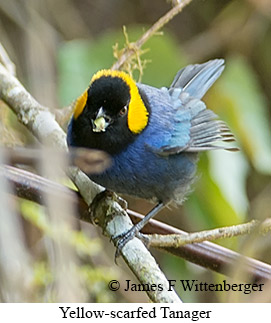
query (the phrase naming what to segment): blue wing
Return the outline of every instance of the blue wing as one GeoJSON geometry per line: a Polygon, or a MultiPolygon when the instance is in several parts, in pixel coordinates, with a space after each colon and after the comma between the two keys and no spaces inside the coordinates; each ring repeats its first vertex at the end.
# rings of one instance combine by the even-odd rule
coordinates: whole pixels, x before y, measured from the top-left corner
{"type": "Polygon", "coordinates": [[[154,112],[160,117],[153,121],[152,128],[156,130],[156,138],[160,130],[153,124],[161,123],[160,127],[161,135],[154,141],[155,134],[153,133],[151,146],[158,154],[167,156],[168,155],[177,154],[184,151],[191,152],[195,152],[216,149],[223,149],[234,150],[234,148],[217,145],[218,142],[225,141],[234,141],[234,138],[227,126],[222,121],[218,120],[216,114],[206,108],[204,102],[200,100],[202,97],[221,74],[224,68],[224,60],[218,59],[201,64],[190,65],[179,71],[169,89],[164,88],[160,90],[165,94],[159,98],[158,102],[150,104],[162,110],[154,112]]]}

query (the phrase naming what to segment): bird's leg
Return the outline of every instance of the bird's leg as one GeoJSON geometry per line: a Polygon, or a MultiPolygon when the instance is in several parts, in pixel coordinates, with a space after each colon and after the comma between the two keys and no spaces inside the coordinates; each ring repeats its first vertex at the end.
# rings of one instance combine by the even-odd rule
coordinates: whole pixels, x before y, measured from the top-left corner
{"type": "Polygon", "coordinates": [[[125,232],[112,238],[112,240],[116,242],[116,246],[117,250],[116,251],[115,258],[117,258],[120,254],[121,249],[125,246],[125,244],[138,235],[139,232],[149,221],[152,218],[164,207],[164,203],[160,202],[143,218],[143,219],[132,227],[132,228],[125,232]]]}

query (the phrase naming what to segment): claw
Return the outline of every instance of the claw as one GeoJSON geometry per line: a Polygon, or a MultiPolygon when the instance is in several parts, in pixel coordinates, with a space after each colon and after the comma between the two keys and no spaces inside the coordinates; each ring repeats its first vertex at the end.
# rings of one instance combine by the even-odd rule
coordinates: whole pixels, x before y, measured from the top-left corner
{"type": "Polygon", "coordinates": [[[137,231],[139,229],[134,226],[129,230],[121,234],[111,238],[114,242],[116,247],[115,258],[115,262],[117,265],[117,259],[120,255],[121,251],[126,244],[135,237],[136,237],[142,241],[144,245],[148,248],[149,244],[149,240],[148,236],[137,231]]]}
{"type": "Polygon", "coordinates": [[[151,218],[157,214],[164,206],[165,205],[161,202],[160,202],[139,222],[132,227],[132,228],[125,232],[119,235],[112,237],[112,239],[116,247],[115,259],[115,263],[117,263],[116,260],[120,255],[121,251],[126,244],[136,236],[137,237],[147,246],[148,246],[149,240],[147,237],[139,232],[151,218]]]}
{"type": "Polygon", "coordinates": [[[122,198],[123,197],[117,196],[117,201],[120,206],[126,211],[128,207],[128,205],[127,201],[122,198]]]}
{"type": "Polygon", "coordinates": [[[138,233],[138,229],[135,224],[132,228],[125,232],[119,235],[112,237],[112,239],[116,247],[115,257],[115,261],[116,263],[116,259],[120,256],[121,251],[126,244],[135,237],[138,233]]]}

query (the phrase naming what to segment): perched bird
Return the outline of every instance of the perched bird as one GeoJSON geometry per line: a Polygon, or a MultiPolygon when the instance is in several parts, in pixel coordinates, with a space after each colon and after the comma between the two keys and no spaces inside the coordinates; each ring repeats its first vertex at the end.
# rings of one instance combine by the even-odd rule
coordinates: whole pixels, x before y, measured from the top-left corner
{"type": "Polygon", "coordinates": [[[195,176],[197,158],[198,152],[224,148],[223,149],[234,150],[234,148],[222,146],[216,142],[235,140],[233,136],[224,122],[217,120],[216,114],[209,110],[201,99],[206,92],[221,74],[224,68],[224,59],[215,59],[202,64],[190,65],[180,70],[169,88],[163,87],[159,89],[148,85],[136,83],[129,75],[121,71],[107,70],[101,70],[94,75],[87,90],[76,101],[73,115],[68,126],[67,142],[69,146],[97,149],[107,152],[112,158],[112,165],[100,174],[87,174],[92,180],[110,190],[132,196],[156,201],[157,205],[137,224],[124,234],[118,237],[117,245],[120,249],[143,228],[150,218],[171,201],[181,203],[195,176]]]}

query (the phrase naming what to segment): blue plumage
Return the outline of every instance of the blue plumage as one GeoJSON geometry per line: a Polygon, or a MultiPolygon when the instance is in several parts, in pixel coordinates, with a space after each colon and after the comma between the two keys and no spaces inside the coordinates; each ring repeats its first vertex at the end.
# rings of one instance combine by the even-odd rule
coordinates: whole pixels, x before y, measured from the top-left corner
{"type": "MultiPolygon", "coordinates": [[[[147,199],[155,199],[160,201],[167,202],[172,199],[181,200],[194,175],[196,158],[195,154],[179,154],[166,157],[159,154],[159,150],[166,144],[174,139],[177,143],[185,145],[189,140],[189,125],[186,128],[181,126],[179,133],[183,132],[184,136],[172,138],[173,124],[172,122],[177,114],[173,107],[171,98],[167,90],[161,90],[145,85],[139,85],[140,89],[144,90],[147,95],[151,94],[149,100],[149,104],[154,107],[150,116],[148,125],[140,135],[136,137],[132,145],[128,145],[126,149],[113,156],[112,166],[103,173],[98,175],[90,175],[91,179],[107,188],[117,192],[147,199]]],[[[182,116],[182,120],[187,119],[189,124],[189,114],[182,116]]]]}
{"type": "MultiPolygon", "coordinates": [[[[101,174],[90,174],[89,177],[94,181],[113,191],[147,199],[153,199],[167,204],[170,200],[181,202],[195,175],[197,156],[198,151],[222,148],[213,144],[218,140],[230,139],[231,135],[225,125],[216,119],[216,115],[210,111],[200,99],[219,76],[224,69],[223,60],[214,60],[203,64],[191,65],[179,71],[169,89],[165,88],[159,89],[144,84],[137,84],[139,90],[147,99],[147,103],[150,108],[150,113],[147,127],[119,152],[112,154],[112,166],[101,174]]],[[[74,120],[72,119],[68,129],[68,145],[77,145],[72,134],[74,130],[74,120]]],[[[92,136],[93,132],[85,135],[92,136]]],[[[98,148],[93,146],[88,148],[98,148]]]]}
{"type": "Polygon", "coordinates": [[[220,59],[200,64],[187,66],[178,72],[169,89],[165,88],[158,89],[144,84],[137,84],[125,73],[113,71],[101,71],[95,74],[88,89],[77,102],[74,115],[69,123],[67,138],[68,145],[105,150],[112,158],[112,165],[101,174],[87,174],[91,179],[110,190],[142,198],[156,200],[159,204],[138,223],[126,233],[116,238],[118,251],[143,228],[146,223],[165,205],[172,200],[181,203],[195,176],[197,157],[197,152],[222,148],[232,150],[216,143],[234,140],[233,136],[226,125],[211,111],[207,109],[201,98],[220,75],[224,68],[224,61],[220,59]]]}

